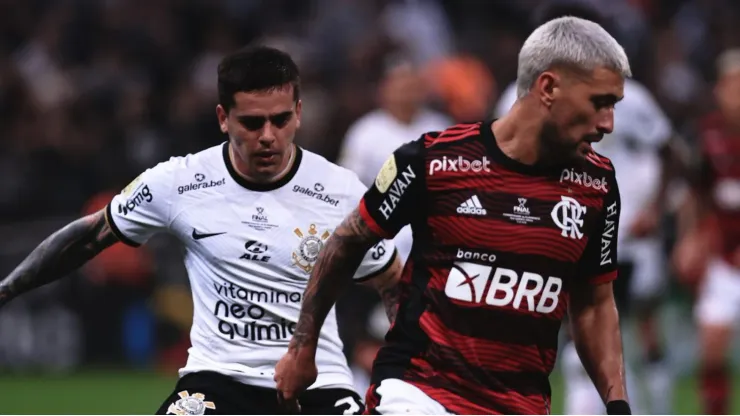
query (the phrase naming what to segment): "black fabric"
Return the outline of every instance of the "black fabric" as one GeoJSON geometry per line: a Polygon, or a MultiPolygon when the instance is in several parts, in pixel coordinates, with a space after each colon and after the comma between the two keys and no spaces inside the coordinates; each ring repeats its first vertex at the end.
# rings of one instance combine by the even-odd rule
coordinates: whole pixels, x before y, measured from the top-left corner
{"type": "MultiPolygon", "coordinates": [[[[276,389],[252,386],[241,383],[227,376],[214,372],[198,372],[186,375],[179,380],[172,394],[168,396],[157,411],[157,415],[177,414],[168,410],[180,410],[187,403],[192,403],[190,410],[195,412],[181,414],[204,414],[208,415],[241,414],[245,415],[258,414],[281,414],[285,413],[278,406],[276,389]],[[201,408],[203,412],[196,411],[201,408]]],[[[359,395],[355,391],[339,388],[309,390],[303,394],[299,400],[301,407],[301,414],[345,414],[345,411],[351,410],[353,414],[361,414],[364,410],[364,406],[359,395]]]]}
{"type": "Polygon", "coordinates": [[[626,401],[622,400],[618,400],[614,401],[607,402],[606,410],[608,415],[631,415],[631,410],[629,405],[626,401]]]}

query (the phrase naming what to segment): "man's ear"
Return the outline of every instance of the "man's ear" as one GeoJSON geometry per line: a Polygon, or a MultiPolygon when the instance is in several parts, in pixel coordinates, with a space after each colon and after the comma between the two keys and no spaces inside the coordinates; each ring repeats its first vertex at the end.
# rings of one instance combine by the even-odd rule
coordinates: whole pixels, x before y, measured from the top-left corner
{"type": "Polygon", "coordinates": [[[534,88],[540,100],[546,107],[550,108],[560,92],[562,78],[559,75],[551,71],[544,71],[537,79],[535,83],[534,88]]]}
{"type": "Polygon", "coordinates": [[[228,115],[227,111],[219,104],[216,108],[218,122],[219,122],[220,129],[223,133],[227,133],[228,131],[228,124],[227,126],[228,115]]]}

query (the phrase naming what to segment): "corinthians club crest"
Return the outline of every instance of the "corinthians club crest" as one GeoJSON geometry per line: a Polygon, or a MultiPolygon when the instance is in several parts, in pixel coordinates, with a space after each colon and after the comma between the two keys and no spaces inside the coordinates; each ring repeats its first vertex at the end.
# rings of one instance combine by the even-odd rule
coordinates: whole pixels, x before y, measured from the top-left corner
{"type": "Polygon", "coordinates": [[[294,232],[301,240],[297,249],[292,254],[293,264],[303,270],[307,273],[311,272],[318,257],[320,250],[324,247],[324,242],[328,239],[330,235],[329,231],[324,231],[320,236],[315,224],[311,224],[305,234],[297,227],[294,232]]]}
{"type": "Polygon", "coordinates": [[[216,409],[215,404],[210,401],[205,401],[205,396],[200,393],[195,393],[191,395],[186,391],[182,391],[177,394],[181,398],[176,402],[170,405],[166,414],[185,415],[204,415],[207,409],[216,409]]]}

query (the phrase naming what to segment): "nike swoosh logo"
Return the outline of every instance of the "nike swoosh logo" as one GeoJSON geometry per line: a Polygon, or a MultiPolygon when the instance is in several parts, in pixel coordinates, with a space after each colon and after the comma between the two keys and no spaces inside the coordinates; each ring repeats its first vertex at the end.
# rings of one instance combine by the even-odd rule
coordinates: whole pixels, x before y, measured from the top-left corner
{"type": "Polygon", "coordinates": [[[214,233],[209,233],[199,234],[196,229],[193,229],[192,236],[193,240],[198,240],[219,235],[226,234],[226,232],[214,233]]]}

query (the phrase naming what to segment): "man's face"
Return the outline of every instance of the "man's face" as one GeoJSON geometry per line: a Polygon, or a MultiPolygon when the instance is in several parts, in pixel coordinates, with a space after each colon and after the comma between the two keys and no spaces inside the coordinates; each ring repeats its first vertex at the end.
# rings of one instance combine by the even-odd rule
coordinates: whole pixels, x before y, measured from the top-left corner
{"type": "Polygon", "coordinates": [[[247,175],[262,179],[269,178],[281,172],[285,167],[290,157],[290,148],[296,132],[300,125],[301,101],[294,102],[292,85],[277,90],[261,92],[239,92],[234,95],[235,104],[228,113],[219,105],[216,110],[222,131],[228,134],[234,150],[246,169],[247,175]]]}
{"type": "Polygon", "coordinates": [[[381,84],[381,99],[384,106],[416,109],[422,105],[425,99],[426,93],[426,87],[422,78],[418,72],[411,65],[402,65],[391,70],[385,76],[381,84]]]}
{"type": "Polygon", "coordinates": [[[720,109],[722,113],[727,119],[734,120],[740,119],[740,70],[738,70],[722,75],[719,79],[715,88],[715,95],[720,109]]]}
{"type": "Polygon", "coordinates": [[[603,68],[598,68],[589,75],[577,74],[568,71],[555,72],[548,118],[545,124],[543,137],[544,144],[552,153],[567,159],[582,160],[593,151],[590,143],[599,141],[604,135],[612,132],[614,127],[614,106],[623,97],[624,79],[619,73],[603,68]]]}

